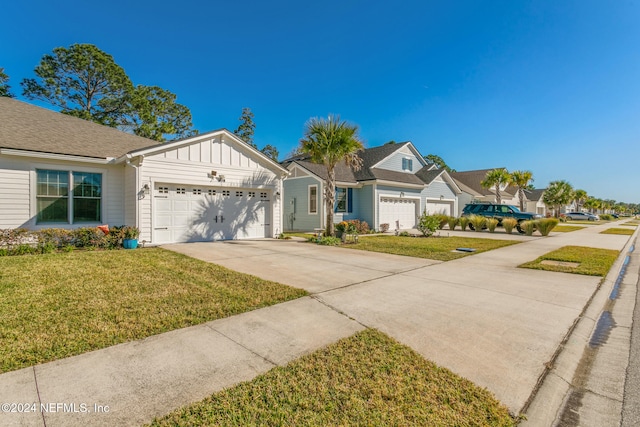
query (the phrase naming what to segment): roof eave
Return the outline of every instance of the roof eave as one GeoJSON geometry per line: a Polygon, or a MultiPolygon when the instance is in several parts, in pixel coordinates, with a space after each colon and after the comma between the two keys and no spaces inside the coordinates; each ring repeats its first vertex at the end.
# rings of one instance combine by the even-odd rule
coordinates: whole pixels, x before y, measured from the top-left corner
{"type": "Polygon", "coordinates": [[[106,164],[112,164],[119,163],[120,158],[108,157],[98,157],[75,155],[70,154],[52,153],[9,148],[0,148],[0,154],[11,156],[30,157],[51,160],[56,160],[75,161],[87,163],[106,164]]]}

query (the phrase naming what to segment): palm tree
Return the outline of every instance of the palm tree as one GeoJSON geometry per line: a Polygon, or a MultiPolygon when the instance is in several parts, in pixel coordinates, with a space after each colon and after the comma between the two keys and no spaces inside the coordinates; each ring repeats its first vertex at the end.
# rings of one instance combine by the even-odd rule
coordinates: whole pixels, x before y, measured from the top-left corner
{"type": "Polygon", "coordinates": [[[581,208],[587,199],[588,195],[586,191],[581,189],[579,189],[574,191],[574,199],[576,206],[576,211],[581,211],[581,208]]]}
{"type": "Polygon", "coordinates": [[[512,171],[510,178],[510,182],[518,188],[518,194],[520,205],[520,210],[525,212],[524,203],[524,199],[525,195],[524,190],[528,188],[531,182],[534,181],[533,176],[531,171],[512,171]]]}
{"type": "Polygon", "coordinates": [[[357,153],[365,148],[358,135],[358,126],[340,120],[339,116],[329,115],[328,119],[316,117],[309,119],[305,125],[304,137],[300,141],[300,151],[309,155],[312,162],[324,165],[327,170],[327,178],[325,188],[326,218],[326,236],[334,235],[333,212],[334,214],[336,188],[335,181],[335,166],[342,161],[355,170],[359,170],[362,166],[362,160],[357,153]]]}
{"type": "Polygon", "coordinates": [[[548,206],[553,208],[555,217],[559,217],[561,207],[571,202],[574,197],[574,191],[572,186],[567,181],[561,180],[551,182],[543,195],[543,202],[548,206]]]}
{"type": "Polygon", "coordinates": [[[505,168],[498,168],[487,172],[484,179],[481,183],[481,187],[488,189],[494,187],[495,194],[496,198],[496,203],[501,205],[501,198],[500,187],[509,183],[510,181],[510,175],[505,168]]]}

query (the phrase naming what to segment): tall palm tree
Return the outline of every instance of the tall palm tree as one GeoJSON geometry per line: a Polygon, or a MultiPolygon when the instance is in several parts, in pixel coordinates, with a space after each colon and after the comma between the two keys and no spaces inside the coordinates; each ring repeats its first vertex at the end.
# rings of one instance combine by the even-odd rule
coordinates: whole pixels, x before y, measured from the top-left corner
{"type": "Polygon", "coordinates": [[[338,163],[343,161],[354,170],[359,170],[362,166],[363,161],[358,155],[358,151],[364,150],[364,146],[358,135],[358,126],[340,120],[339,116],[329,115],[327,119],[317,117],[309,119],[305,125],[304,135],[300,142],[300,151],[309,155],[312,162],[324,165],[327,170],[327,178],[325,188],[326,218],[326,236],[334,235],[333,212],[334,214],[336,188],[335,181],[335,168],[338,163]]]}
{"type": "Polygon", "coordinates": [[[581,211],[581,208],[587,199],[588,195],[586,191],[581,189],[575,190],[574,197],[574,198],[576,206],[576,211],[581,211]]]}
{"type": "Polygon", "coordinates": [[[525,195],[524,191],[534,179],[531,171],[512,171],[510,178],[510,182],[517,187],[520,206],[520,210],[523,211],[525,210],[524,205],[524,199],[525,195]]]}
{"type": "Polygon", "coordinates": [[[559,217],[561,207],[565,206],[573,200],[574,196],[574,191],[572,186],[567,181],[561,180],[551,182],[543,194],[543,201],[548,207],[552,207],[556,218],[559,217]]]}
{"type": "Polygon", "coordinates": [[[504,168],[498,168],[487,172],[484,179],[481,183],[481,187],[488,189],[493,187],[495,192],[496,202],[497,204],[501,204],[501,198],[500,187],[503,185],[507,185],[510,181],[510,175],[508,171],[504,168]]]}

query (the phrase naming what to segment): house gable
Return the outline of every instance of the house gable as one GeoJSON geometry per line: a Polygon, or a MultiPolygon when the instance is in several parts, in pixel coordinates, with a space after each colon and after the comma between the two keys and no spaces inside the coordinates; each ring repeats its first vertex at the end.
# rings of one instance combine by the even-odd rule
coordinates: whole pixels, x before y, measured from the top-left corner
{"type": "Polygon", "coordinates": [[[399,146],[396,149],[381,160],[369,166],[371,168],[381,169],[414,174],[423,167],[428,165],[427,163],[410,141],[402,144],[396,144],[399,146]]]}

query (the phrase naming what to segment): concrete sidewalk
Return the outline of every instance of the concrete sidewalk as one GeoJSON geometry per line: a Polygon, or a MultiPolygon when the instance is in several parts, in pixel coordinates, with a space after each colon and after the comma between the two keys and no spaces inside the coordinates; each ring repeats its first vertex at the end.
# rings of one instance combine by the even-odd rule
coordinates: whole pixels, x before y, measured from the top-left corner
{"type": "MultiPolygon", "coordinates": [[[[220,320],[9,373],[0,375],[0,403],[37,403],[38,411],[20,414],[0,412],[0,425],[119,425],[138,425],[241,381],[246,380],[352,334],[365,327],[375,327],[417,350],[425,357],[489,389],[516,414],[525,407],[549,363],[595,291],[600,278],[514,268],[519,264],[567,244],[622,250],[630,237],[596,234],[611,224],[569,233],[556,233],[548,238],[513,236],[524,243],[444,263],[435,261],[283,241],[244,241],[171,245],[167,248],[264,278],[307,289],[312,296],[220,320]],[[40,402],[49,411],[40,411],[40,402]]],[[[497,237],[488,233],[464,233],[471,237],[497,237]]]]}

